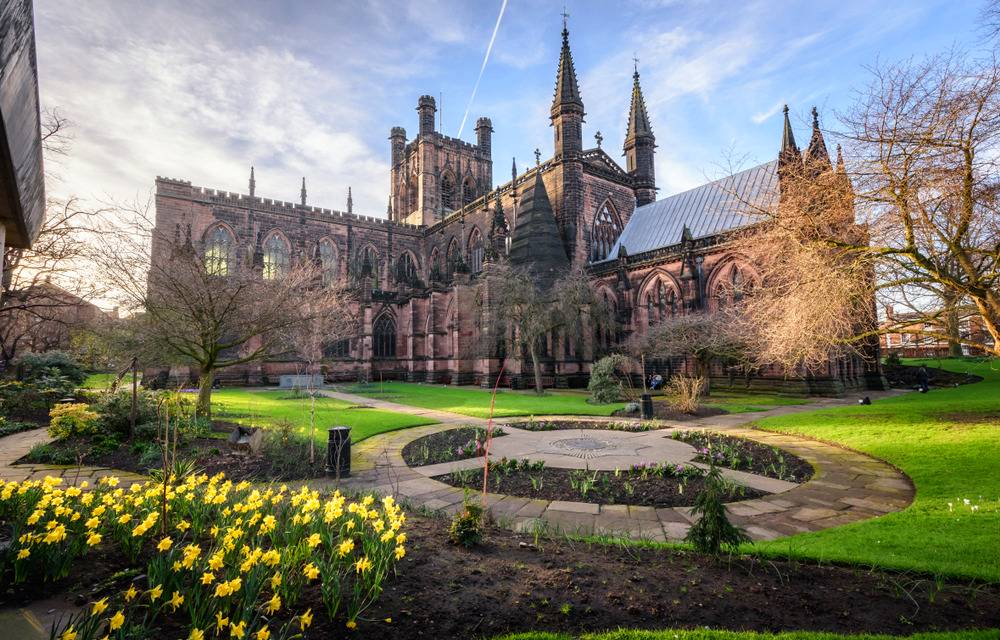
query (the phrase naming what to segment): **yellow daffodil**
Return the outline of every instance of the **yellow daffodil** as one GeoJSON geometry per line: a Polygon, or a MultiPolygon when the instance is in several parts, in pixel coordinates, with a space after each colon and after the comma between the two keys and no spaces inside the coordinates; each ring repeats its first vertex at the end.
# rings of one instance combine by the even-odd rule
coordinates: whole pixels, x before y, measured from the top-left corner
{"type": "Polygon", "coordinates": [[[157,544],[157,549],[162,552],[165,552],[170,549],[173,543],[172,539],[169,537],[165,537],[157,544]]]}
{"type": "Polygon", "coordinates": [[[218,635],[222,630],[228,626],[229,622],[228,617],[224,617],[221,612],[216,612],[216,635],[218,635]]]}
{"type": "Polygon", "coordinates": [[[353,620],[349,620],[346,624],[346,628],[350,630],[352,630],[356,629],[357,625],[357,623],[353,620]]]}
{"type": "Polygon", "coordinates": [[[125,617],[123,611],[118,611],[109,621],[109,630],[114,631],[118,630],[123,626],[125,621],[125,617]]]}
{"type": "Polygon", "coordinates": [[[75,631],[74,627],[70,626],[72,627],[67,628],[60,637],[60,640],[76,640],[77,636],[77,632],[75,631]]]}
{"type": "Polygon", "coordinates": [[[281,607],[281,600],[278,594],[276,592],[268,602],[266,608],[266,612],[269,614],[273,614],[278,611],[281,607]]]}
{"type": "Polygon", "coordinates": [[[372,565],[372,563],[366,555],[354,563],[355,571],[360,574],[364,573],[370,569],[372,565]]]}
{"type": "Polygon", "coordinates": [[[271,632],[267,626],[265,626],[257,631],[255,635],[256,640],[268,640],[271,636],[271,632]]]}
{"type": "Polygon", "coordinates": [[[92,604],[91,613],[93,616],[99,615],[105,611],[108,607],[107,597],[100,599],[92,604]]]}
{"type": "Polygon", "coordinates": [[[203,630],[197,628],[193,628],[189,636],[188,640],[204,640],[205,636],[203,630]]]}
{"type": "Polygon", "coordinates": [[[314,533],[307,539],[307,543],[310,548],[314,548],[321,543],[321,538],[318,533],[314,533]]]}
{"type": "Polygon", "coordinates": [[[245,636],[245,632],[246,622],[241,620],[238,624],[234,622],[230,622],[230,637],[240,639],[245,636]]]}
{"type": "Polygon", "coordinates": [[[158,585],[151,589],[149,593],[151,601],[155,601],[162,595],[163,589],[161,585],[158,585]]]}
{"type": "Polygon", "coordinates": [[[124,596],[125,602],[129,602],[136,597],[137,591],[134,585],[130,585],[129,589],[125,592],[124,596]]]}
{"type": "Polygon", "coordinates": [[[102,541],[102,534],[95,532],[90,534],[87,538],[86,542],[88,546],[95,546],[102,541]]]}
{"type": "Polygon", "coordinates": [[[209,585],[213,583],[215,579],[215,575],[210,572],[203,572],[201,579],[201,583],[204,585],[209,585]]]}
{"type": "Polygon", "coordinates": [[[395,559],[398,560],[402,559],[405,555],[405,549],[402,545],[395,547],[394,553],[395,559]]]}
{"type": "Polygon", "coordinates": [[[30,556],[30,550],[26,548],[22,548],[24,549],[20,549],[17,555],[17,559],[19,560],[24,559],[30,556]]]}
{"type": "Polygon", "coordinates": [[[303,631],[311,625],[313,618],[311,608],[299,616],[300,631],[303,631]]]}
{"type": "Polygon", "coordinates": [[[275,572],[271,578],[270,583],[272,590],[276,590],[280,586],[282,582],[282,576],[280,572],[275,572]]]}
{"type": "Polygon", "coordinates": [[[169,603],[172,607],[172,611],[176,611],[179,606],[184,603],[184,596],[178,591],[174,591],[169,603]]]}
{"type": "Polygon", "coordinates": [[[311,562],[304,566],[303,570],[303,574],[310,580],[316,579],[319,575],[319,569],[311,562]]]}

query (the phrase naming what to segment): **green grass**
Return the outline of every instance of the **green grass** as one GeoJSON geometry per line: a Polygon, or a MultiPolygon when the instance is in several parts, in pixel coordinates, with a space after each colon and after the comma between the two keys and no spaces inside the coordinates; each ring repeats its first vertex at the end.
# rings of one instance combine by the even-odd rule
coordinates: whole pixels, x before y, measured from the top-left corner
{"type": "Polygon", "coordinates": [[[500,636],[493,640],[738,640],[995,640],[1000,638],[1000,631],[996,630],[920,633],[907,636],[873,635],[869,634],[847,635],[834,633],[797,631],[771,634],[751,632],[723,631],[701,629],[697,630],[671,630],[649,631],[621,630],[611,632],[584,634],[580,636],[542,632],[533,632],[500,636]]]}
{"type": "MultiPolygon", "coordinates": [[[[307,435],[309,428],[309,397],[293,397],[291,391],[251,391],[240,389],[222,389],[212,392],[212,405],[215,418],[253,426],[272,426],[280,420],[289,420],[297,427],[300,433],[307,435]]],[[[333,426],[348,426],[352,428],[351,437],[355,443],[376,434],[436,422],[422,417],[389,411],[358,407],[346,402],[326,397],[316,397],[316,440],[326,442],[326,429],[333,426]]]]}
{"type": "MultiPolygon", "coordinates": [[[[490,414],[491,391],[468,388],[397,382],[385,382],[344,388],[346,392],[418,407],[446,411],[479,418],[487,418],[490,414]]],[[[620,403],[601,405],[587,403],[587,394],[573,391],[547,391],[544,396],[538,396],[532,391],[501,390],[497,395],[494,415],[498,417],[557,415],[584,415],[607,416],[624,405],[620,403]]]]}
{"type": "MultiPolygon", "coordinates": [[[[97,390],[103,390],[109,388],[117,375],[116,373],[97,373],[88,375],[81,388],[97,390]]],[[[126,374],[122,380],[121,385],[131,385],[131,374],[126,374]]],[[[139,379],[141,383],[141,373],[139,373],[139,379]]]]}
{"type": "Polygon", "coordinates": [[[731,413],[760,412],[781,406],[789,406],[806,404],[811,401],[806,398],[794,397],[757,393],[745,393],[726,391],[712,391],[705,406],[721,409],[731,413]]]}
{"type": "Polygon", "coordinates": [[[756,549],[775,556],[853,563],[1000,582],[1000,361],[957,360],[939,361],[945,368],[980,375],[985,381],[950,389],[933,389],[927,394],[910,393],[876,401],[870,406],[850,406],[769,418],[756,423],[766,430],[792,433],[845,445],[896,465],[914,481],[917,491],[914,503],[904,511],[846,526],[755,545],[756,549]],[[967,499],[980,508],[975,512],[963,502],[967,499]]]}

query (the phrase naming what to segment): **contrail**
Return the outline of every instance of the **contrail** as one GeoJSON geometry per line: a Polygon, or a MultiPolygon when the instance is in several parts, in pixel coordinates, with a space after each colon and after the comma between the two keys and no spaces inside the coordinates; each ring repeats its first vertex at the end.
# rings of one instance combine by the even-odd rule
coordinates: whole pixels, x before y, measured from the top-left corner
{"type": "Polygon", "coordinates": [[[490,56],[508,1],[509,0],[503,0],[485,55],[481,67],[479,74],[468,103],[459,128],[457,137],[460,138],[470,110],[475,97],[490,56]]]}

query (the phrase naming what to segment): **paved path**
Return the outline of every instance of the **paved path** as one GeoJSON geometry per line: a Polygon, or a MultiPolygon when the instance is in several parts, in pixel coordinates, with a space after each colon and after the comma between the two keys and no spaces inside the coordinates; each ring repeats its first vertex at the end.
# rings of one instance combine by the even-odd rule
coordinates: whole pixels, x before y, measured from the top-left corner
{"type": "MultiPolygon", "coordinates": [[[[729,505],[732,520],[744,527],[754,539],[763,540],[828,528],[875,517],[905,508],[912,501],[914,490],[908,478],[890,465],[854,451],[805,438],[746,428],[748,420],[856,403],[857,398],[821,399],[806,405],[786,406],[751,414],[729,414],[681,423],[664,423],[665,428],[708,429],[777,446],[806,460],[816,468],[813,478],[800,486],[774,480],[770,495],[729,505]]],[[[434,412],[338,392],[338,399],[419,415],[440,415],[446,422],[373,436],[352,447],[353,476],[344,483],[349,487],[390,493],[407,498],[412,506],[453,514],[461,508],[464,492],[427,476],[451,469],[440,464],[433,468],[409,468],[400,456],[403,446],[420,437],[466,424],[484,425],[485,421],[440,411],[434,412]]],[[[683,538],[693,521],[688,507],[662,508],[539,500],[488,493],[486,501],[496,521],[515,530],[546,530],[566,533],[623,535],[637,539],[676,540],[683,538]]],[[[744,482],[759,482],[760,476],[729,471],[727,475],[740,477],[744,482]]],[[[457,468],[469,468],[480,464],[476,460],[451,463],[457,468]]],[[[535,447],[534,457],[547,459],[542,447],[535,447]]],[[[653,431],[647,437],[667,437],[662,431],[653,431]]],[[[541,432],[547,435],[583,431],[541,432]]],[[[494,441],[497,447],[511,435],[494,441]]],[[[509,433],[525,433],[514,426],[509,433]]],[[[514,423],[509,419],[502,419],[503,424],[514,423]]]]}
{"type": "Polygon", "coordinates": [[[47,476],[62,477],[67,487],[85,481],[92,485],[97,479],[106,476],[117,476],[122,484],[127,487],[136,482],[142,482],[147,479],[139,474],[100,467],[86,466],[82,467],[32,463],[16,465],[14,463],[29,452],[34,446],[53,441],[44,427],[11,435],[0,439],[0,480],[40,480],[47,476]]]}

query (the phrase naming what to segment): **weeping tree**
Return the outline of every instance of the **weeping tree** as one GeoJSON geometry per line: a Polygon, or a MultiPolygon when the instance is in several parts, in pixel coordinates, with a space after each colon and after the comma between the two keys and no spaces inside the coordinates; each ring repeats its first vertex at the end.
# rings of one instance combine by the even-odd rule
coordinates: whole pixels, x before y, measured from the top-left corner
{"type": "Polygon", "coordinates": [[[508,355],[526,352],[531,362],[537,394],[544,394],[542,370],[542,343],[557,334],[582,337],[611,326],[614,321],[609,305],[594,289],[591,282],[582,270],[572,269],[548,278],[541,277],[530,269],[511,265],[505,261],[487,261],[478,280],[476,302],[483,328],[481,349],[488,355],[494,354],[502,347],[508,355]]]}

